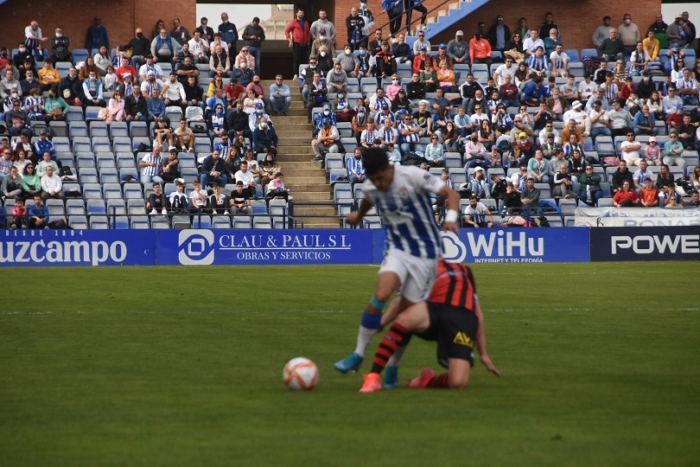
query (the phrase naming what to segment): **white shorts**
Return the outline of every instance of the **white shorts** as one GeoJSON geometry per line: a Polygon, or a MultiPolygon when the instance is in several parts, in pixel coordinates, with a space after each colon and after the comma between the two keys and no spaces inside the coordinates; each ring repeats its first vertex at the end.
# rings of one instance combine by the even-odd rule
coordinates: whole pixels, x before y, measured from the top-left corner
{"type": "Polygon", "coordinates": [[[436,277],[437,269],[437,259],[428,259],[413,256],[403,251],[391,248],[387,253],[380,267],[379,274],[389,271],[395,273],[399,278],[401,282],[399,293],[409,301],[416,303],[426,299],[430,292],[436,277]]]}

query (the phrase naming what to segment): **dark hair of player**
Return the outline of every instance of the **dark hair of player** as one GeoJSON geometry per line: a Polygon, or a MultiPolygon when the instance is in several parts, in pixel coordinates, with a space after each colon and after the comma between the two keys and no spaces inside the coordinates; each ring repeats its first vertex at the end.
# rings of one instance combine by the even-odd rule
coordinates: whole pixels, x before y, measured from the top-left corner
{"type": "Polygon", "coordinates": [[[389,168],[389,161],[386,152],[380,148],[369,148],[366,152],[363,158],[364,165],[367,175],[371,176],[389,168]]]}

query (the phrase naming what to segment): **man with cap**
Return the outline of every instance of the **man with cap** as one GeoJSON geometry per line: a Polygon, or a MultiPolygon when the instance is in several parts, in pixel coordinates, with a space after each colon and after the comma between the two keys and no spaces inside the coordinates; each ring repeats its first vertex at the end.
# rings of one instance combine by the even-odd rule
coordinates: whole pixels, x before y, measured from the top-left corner
{"type": "Polygon", "coordinates": [[[458,64],[467,63],[470,46],[468,42],[463,40],[463,30],[458,30],[455,35],[455,39],[449,41],[447,45],[446,52],[447,56],[451,58],[453,62],[458,64]]]}
{"type": "Polygon", "coordinates": [[[689,44],[689,39],[692,40],[691,35],[692,31],[688,24],[687,17],[684,21],[683,15],[679,13],[675,17],[674,22],[669,25],[666,31],[668,42],[669,43],[677,42],[680,47],[684,47],[689,44]]]}
{"type": "Polygon", "coordinates": [[[261,122],[264,117],[268,124],[272,127],[273,123],[269,114],[265,112],[264,105],[259,102],[255,104],[255,110],[249,115],[248,119],[249,127],[251,134],[257,127],[261,122]]]}
{"type": "Polygon", "coordinates": [[[495,22],[488,32],[488,39],[491,44],[493,50],[504,52],[506,45],[510,40],[511,34],[508,26],[504,24],[504,15],[498,14],[495,22]]]}
{"type": "Polygon", "coordinates": [[[469,58],[472,62],[472,64],[477,63],[484,63],[490,66],[493,61],[491,58],[491,45],[488,40],[484,37],[484,33],[478,28],[474,33],[474,37],[469,42],[469,58]]]}
{"type": "MultiPolygon", "coordinates": [[[[490,197],[490,183],[486,180],[484,168],[480,166],[476,166],[474,170],[473,176],[470,181],[471,188],[473,196],[481,199],[485,198],[490,197]]],[[[487,163],[486,159],[483,163],[487,163]]]]}
{"type": "Polygon", "coordinates": [[[628,111],[622,107],[622,103],[620,99],[615,99],[611,102],[613,108],[606,113],[606,116],[609,122],[609,126],[611,130],[611,135],[614,139],[615,136],[624,136],[633,132],[631,128],[631,117],[628,111]]]}
{"type": "Polygon", "coordinates": [[[253,132],[253,149],[258,154],[262,154],[262,159],[265,155],[270,154],[275,158],[277,154],[278,137],[274,129],[269,123],[267,117],[262,117],[257,127],[253,132]]]}
{"type": "Polygon", "coordinates": [[[598,86],[596,93],[591,96],[588,101],[586,105],[586,110],[590,115],[590,111],[594,109],[594,105],[597,101],[599,103],[602,110],[606,111],[611,108],[608,101],[605,97],[605,92],[606,90],[604,86],[598,86]]]}
{"type": "Polygon", "coordinates": [[[329,118],[323,118],[321,122],[322,126],[316,138],[312,142],[312,148],[316,156],[310,160],[313,162],[319,162],[323,160],[323,153],[336,153],[340,152],[336,143],[340,140],[338,129],[334,126],[329,118]]]}
{"type": "Polygon", "coordinates": [[[578,129],[582,131],[584,137],[589,136],[591,131],[591,122],[583,108],[582,102],[576,100],[572,103],[571,110],[564,113],[562,120],[565,122],[572,120],[574,120],[578,129]]]}
{"type": "Polygon", "coordinates": [[[440,64],[443,60],[447,63],[447,67],[451,70],[453,70],[454,66],[452,59],[446,54],[446,50],[447,46],[443,43],[440,43],[438,49],[438,54],[432,57],[431,63],[433,70],[440,70],[440,64]]]}
{"type": "Polygon", "coordinates": [[[332,110],[330,104],[325,103],[322,108],[321,112],[316,113],[314,117],[312,135],[315,137],[318,132],[323,128],[323,119],[329,119],[332,126],[337,126],[337,118],[336,114],[332,110]]]}
{"type": "MultiPolygon", "coordinates": [[[[476,195],[472,195],[469,200],[469,205],[465,207],[464,211],[463,224],[464,227],[470,227],[475,228],[494,227],[494,219],[492,214],[486,206],[477,199],[479,199],[476,195]]],[[[481,169],[483,171],[482,167],[478,167],[477,170],[481,169]]]]}

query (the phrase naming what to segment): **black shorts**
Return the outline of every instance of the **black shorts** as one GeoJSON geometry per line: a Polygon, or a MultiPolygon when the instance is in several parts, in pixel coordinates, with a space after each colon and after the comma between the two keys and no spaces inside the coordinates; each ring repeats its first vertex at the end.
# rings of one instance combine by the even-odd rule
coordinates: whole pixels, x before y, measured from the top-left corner
{"type": "Polygon", "coordinates": [[[474,362],[474,348],[476,336],[478,329],[478,319],[475,314],[463,308],[453,307],[434,303],[426,302],[428,307],[430,323],[429,328],[424,332],[415,335],[425,340],[438,342],[437,354],[438,362],[447,369],[449,357],[466,360],[473,366],[474,362]]]}

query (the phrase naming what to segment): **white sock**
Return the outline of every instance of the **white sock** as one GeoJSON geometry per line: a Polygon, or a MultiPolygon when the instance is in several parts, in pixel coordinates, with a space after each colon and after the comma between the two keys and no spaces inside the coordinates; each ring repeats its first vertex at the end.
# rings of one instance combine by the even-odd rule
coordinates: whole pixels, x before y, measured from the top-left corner
{"type": "Polygon", "coordinates": [[[390,367],[395,367],[399,368],[400,362],[407,347],[407,345],[402,345],[404,346],[399,346],[392,356],[390,358],[387,363],[387,367],[392,366],[390,367]]]}
{"type": "Polygon", "coordinates": [[[363,326],[360,326],[358,334],[357,343],[355,353],[364,358],[367,347],[371,341],[377,330],[367,328],[363,326]]]}

